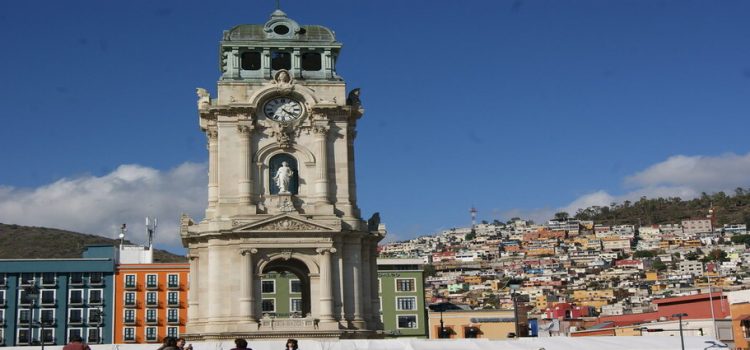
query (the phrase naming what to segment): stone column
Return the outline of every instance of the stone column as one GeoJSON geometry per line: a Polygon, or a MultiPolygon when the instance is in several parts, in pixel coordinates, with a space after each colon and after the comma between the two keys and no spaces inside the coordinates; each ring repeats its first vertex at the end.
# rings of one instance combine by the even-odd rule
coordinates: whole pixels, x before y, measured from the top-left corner
{"type": "Polygon", "coordinates": [[[319,317],[321,322],[335,322],[333,315],[333,298],[332,287],[333,283],[331,271],[331,254],[336,252],[336,248],[318,248],[316,251],[320,254],[319,258],[320,268],[319,280],[320,294],[319,301],[320,299],[320,313],[319,317]]]}
{"type": "Polygon", "coordinates": [[[187,312],[188,322],[195,322],[199,317],[199,288],[200,282],[198,277],[199,275],[199,260],[198,255],[194,254],[188,255],[190,267],[189,274],[188,299],[188,308],[187,312]]]}
{"type": "Polygon", "coordinates": [[[240,299],[239,297],[240,315],[243,322],[248,322],[252,323],[257,321],[255,317],[255,313],[254,284],[254,277],[253,260],[252,255],[257,253],[257,249],[244,249],[241,251],[242,259],[240,273],[240,299]]]}
{"type": "Polygon", "coordinates": [[[362,254],[361,279],[362,288],[361,293],[363,307],[362,308],[363,315],[366,315],[365,321],[368,329],[372,329],[371,318],[373,314],[371,302],[372,295],[370,286],[371,282],[370,271],[370,258],[369,245],[367,240],[362,240],[361,249],[362,254]]]}
{"type": "Polygon", "coordinates": [[[210,239],[208,243],[208,264],[207,283],[211,286],[208,290],[209,303],[208,308],[208,322],[220,320],[222,310],[223,300],[225,293],[223,280],[226,280],[226,276],[221,266],[222,258],[222,253],[220,249],[219,240],[215,239],[210,239]]]}
{"type": "Polygon", "coordinates": [[[382,329],[382,323],[380,319],[379,314],[381,308],[380,304],[378,287],[379,285],[378,277],[377,254],[377,241],[373,239],[369,239],[368,246],[371,253],[370,262],[371,266],[370,281],[371,279],[370,289],[372,294],[371,299],[372,318],[374,327],[374,329],[382,329]]]}
{"type": "Polygon", "coordinates": [[[208,178],[208,207],[206,211],[206,218],[213,218],[215,214],[218,201],[218,132],[215,126],[209,128],[206,133],[208,140],[209,161],[208,178]]]}
{"type": "Polygon", "coordinates": [[[330,128],[327,121],[315,121],[315,125],[313,126],[313,130],[315,137],[315,143],[318,150],[318,155],[316,167],[317,174],[315,182],[315,203],[325,204],[329,204],[328,194],[329,190],[328,181],[328,168],[327,163],[328,159],[327,144],[327,139],[328,131],[330,128]]]}
{"type": "Polygon", "coordinates": [[[252,126],[244,125],[238,125],[238,130],[241,146],[241,150],[239,153],[239,158],[240,176],[238,185],[239,200],[241,206],[246,207],[252,204],[251,194],[252,184],[250,165],[250,158],[252,154],[251,136],[252,126]]]}
{"type": "Polygon", "coordinates": [[[357,239],[354,244],[352,244],[351,254],[352,260],[352,274],[351,278],[354,302],[353,313],[353,324],[356,328],[363,329],[366,325],[362,313],[363,300],[362,285],[363,281],[362,270],[361,247],[361,240],[357,239]]]}

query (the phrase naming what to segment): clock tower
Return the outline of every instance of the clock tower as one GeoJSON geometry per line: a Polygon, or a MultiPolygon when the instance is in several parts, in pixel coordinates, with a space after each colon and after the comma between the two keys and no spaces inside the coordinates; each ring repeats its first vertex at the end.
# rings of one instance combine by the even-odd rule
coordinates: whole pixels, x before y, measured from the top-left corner
{"type": "Polygon", "coordinates": [[[375,246],[386,235],[377,213],[369,221],[362,220],[357,204],[354,153],[357,121],[364,111],[359,99],[359,88],[347,92],[345,83],[335,69],[341,46],[331,29],[316,25],[300,25],[280,10],[275,10],[265,24],[238,25],[224,32],[220,45],[220,77],[215,98],[204,89],[197,89],[200,129],[206,133],[209,164],[207,209],[203,220],[197,222],[183,214],[181,221],[181,237],[190,257],[190,288],[188,299],[187,337],[198,340],[270,337],[292,337],[357,338],[374,337],[381,328],[375,246]],[[277,273],[295,277],[295,289],[302,295],[288,314],[277,313],[278,305],[291,302],[283,298],[267,299],[263,275],[277,273]]]}

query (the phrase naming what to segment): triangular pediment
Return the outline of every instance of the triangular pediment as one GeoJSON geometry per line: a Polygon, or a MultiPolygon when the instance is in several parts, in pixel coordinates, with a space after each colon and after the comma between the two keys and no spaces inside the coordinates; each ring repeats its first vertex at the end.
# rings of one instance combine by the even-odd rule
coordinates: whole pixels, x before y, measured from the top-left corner
{"type": "Polygon", "coordinates": [[[231,230],[235,232],[328,232],[335,231],[333,228],[302,217],[288,214],[283,214],[262,220],[249,223],[237,223],[240,224],[231,230]]]}

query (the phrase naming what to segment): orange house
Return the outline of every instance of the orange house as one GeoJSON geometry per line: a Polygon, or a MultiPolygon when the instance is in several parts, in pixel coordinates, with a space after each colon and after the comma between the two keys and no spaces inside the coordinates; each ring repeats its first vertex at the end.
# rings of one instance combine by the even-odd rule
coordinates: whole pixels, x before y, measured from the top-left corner
{"type": "Polygon", "coordinates": [[[114,343],[160,343],[165,336],[178,336],[184,332],[187,315],[187,298],[189,267],[189,263],[155,263],[151,264],[118,264],[115,274],[114,321],[114,343]]]}

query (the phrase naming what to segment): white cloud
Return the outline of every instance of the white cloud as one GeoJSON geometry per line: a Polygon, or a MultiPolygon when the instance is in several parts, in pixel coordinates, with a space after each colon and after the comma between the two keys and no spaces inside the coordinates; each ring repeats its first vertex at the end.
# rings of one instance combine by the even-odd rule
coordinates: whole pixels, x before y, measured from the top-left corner
{"type": "Polygon", "coordinates": [[[750,153],[744,155],[728,154],[713,157],[709,156],[689,156],[679,155],[670,157],[666,160],[653,165],[624,179],[624,185],[630,190],[620,195],[614,195],[602,190],[581,196],[562,209],[573,215],[579,209],[591,206],[607,206],[614,201],[620,203],[626,200],[635,201],[644,196],[649,198],[668,197],[679,197],[683,199],[691,199],[699,196],[701,192],[712,193],[720,191],[732,193],[735,188],[740,187],[746,188],[750,183],[750,153]]]}
{"type": "Polygon", "coordinates": [[[121,223],[128,223],[127,239],[143,244],[147,241],[144,222],[146,215],[160,218],[155,241],[158,247],[180,252],[181,243],[179,236],[179,215],[184,212],[195,218],[202,218],[207,202],[207,169],[205,164],[184,163],[174,169],[163,171],[138,165],[122,165],[112,172],[103,176],[86,176],[75,178],[65,178],[41,187],[29,189],[0,186],[0,222],[57,228],[100,235],[112,238],[116,237],[121,223]]]}

